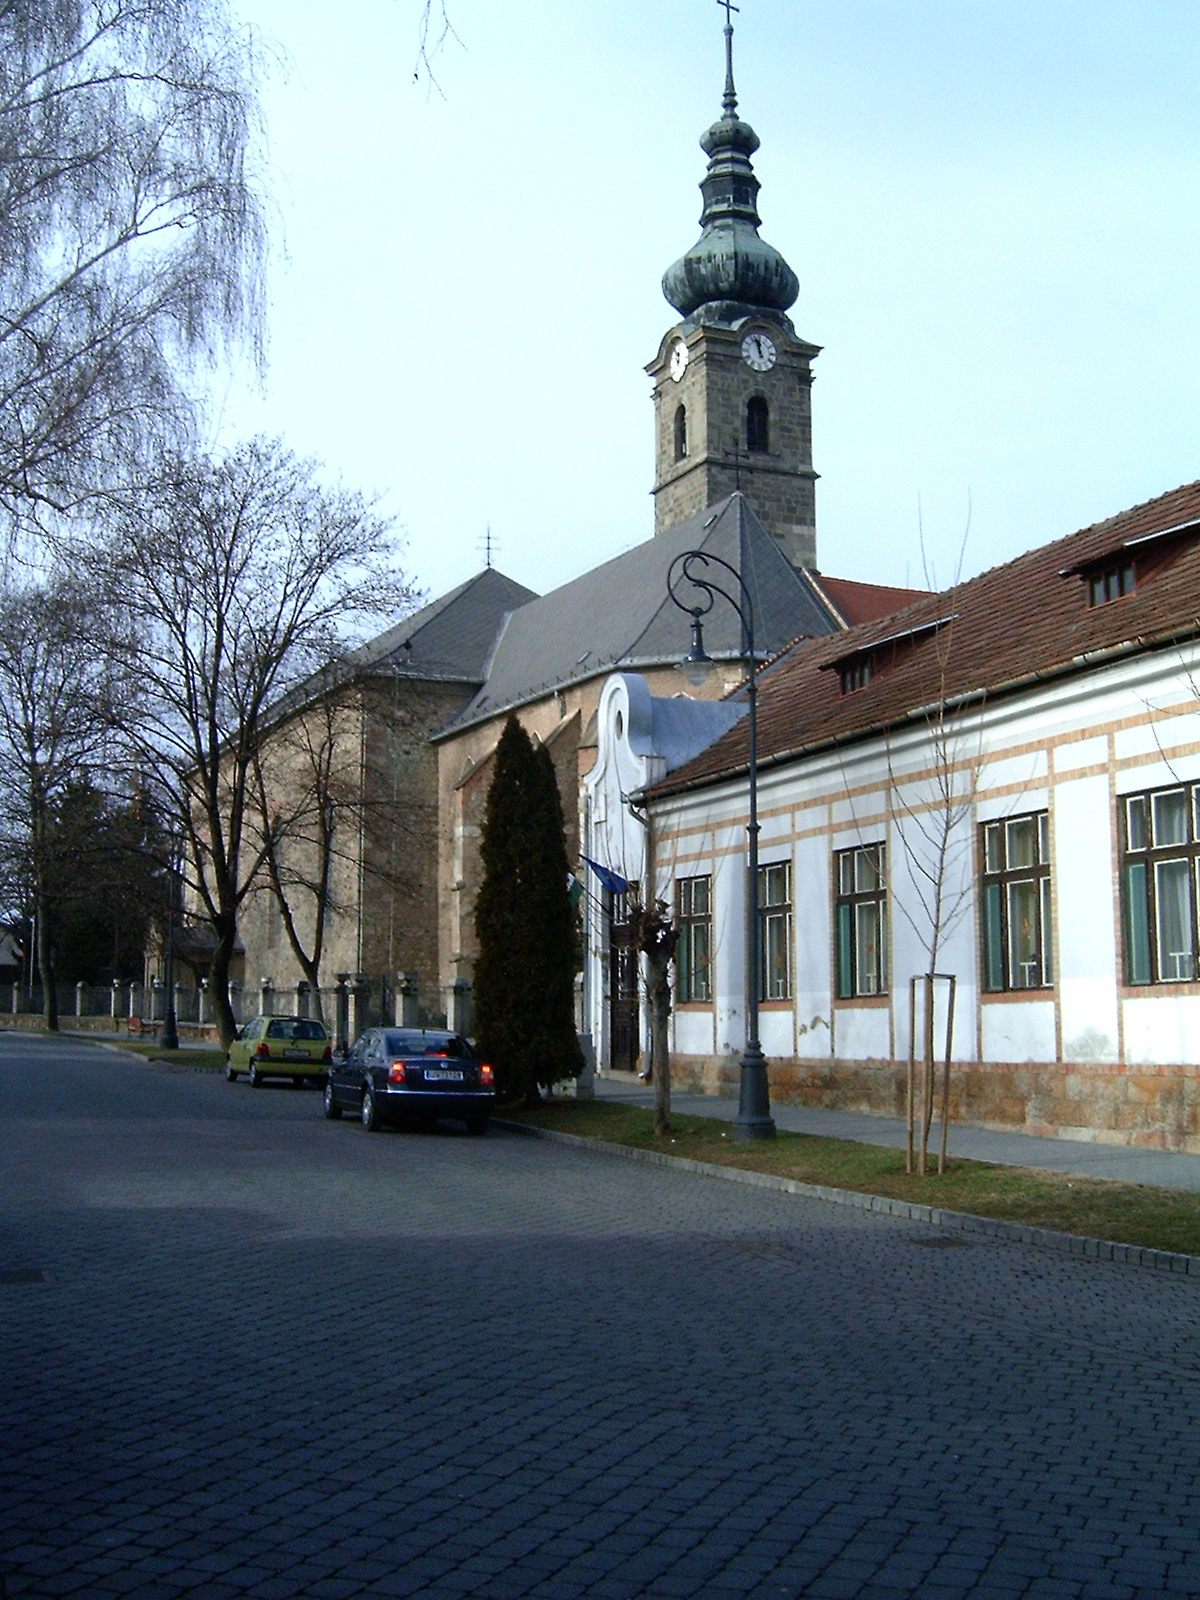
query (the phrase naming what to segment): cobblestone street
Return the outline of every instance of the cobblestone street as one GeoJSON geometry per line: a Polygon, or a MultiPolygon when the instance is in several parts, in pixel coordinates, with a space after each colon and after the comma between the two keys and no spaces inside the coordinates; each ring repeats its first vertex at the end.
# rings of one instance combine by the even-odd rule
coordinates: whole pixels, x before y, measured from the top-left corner
{"type": "Polygon", "coordinates": [[[317,1093],[227,1085],[219,1076],[152,1067],[95,1047],[0,1036],[0,1316],[6,1372],[0,1447],[0,1593],[16,1596],[254,1597],[481,1596],[488,1600],[661,1597],[1033,1597],[1037,1600],[1200,1593],[1200,1283],[1002,1242],[945,1238],[931,1228],[507,1135],[365,1133],[355,1122],[325,1123],[317,1093]]]}

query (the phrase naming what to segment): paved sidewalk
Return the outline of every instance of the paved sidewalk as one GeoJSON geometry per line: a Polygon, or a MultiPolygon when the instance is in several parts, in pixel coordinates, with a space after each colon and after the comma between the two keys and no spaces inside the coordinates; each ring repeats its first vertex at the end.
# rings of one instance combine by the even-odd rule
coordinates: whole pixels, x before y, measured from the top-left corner
{"type": "MultiPolygon", "coordinates": [[[[1200,1190],[1200,1156],[1002,1132],[952,1125],[947,1146],[951,1156],[1178,1189],[1200,1190]]],[[[907,1133],[901,1119],[775,1103],[771,1113],[781,1130],[845,1139],[883,1147],[903,1148],[907,1133]]],[[[734,1120],[738,1105],[732,1098],[672,1092],[672,1106],[681,1113],[734,1120]]],[[[596,1078],[596,1097],[647,1106],[653,1105],[652,1087],[623,1078],[596,1078]]],[[[935,1122],[931,1143],[935,1149],[939,1135],[935,1122]]]]}

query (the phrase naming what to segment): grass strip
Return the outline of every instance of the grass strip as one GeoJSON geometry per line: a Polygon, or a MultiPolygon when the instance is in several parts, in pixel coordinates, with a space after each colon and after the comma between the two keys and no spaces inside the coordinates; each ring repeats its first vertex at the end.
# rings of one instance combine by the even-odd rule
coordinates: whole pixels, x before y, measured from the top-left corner
{"type": "Polygon", "coordinates": [[[780,1131],[772,1142],[735,1144],[729,1124],[714,1118],[672,1115],[672,1135],[656,1139],[649,1109],[605,1102],[555,1098],[535,1107],[504,1110],[504,1119],[563,1132],[837,1188],[903,1200],[1064,1233],[1200,1256],[1200,1193],[951,1158],[943,1177],[906,1175],[903,1151],[821,1136],[780,1131]]]}
{"type": "Polygon", "coordinates": [[[135,1053],[154,1062],[191,1070],[205,1070],[218,1071],[224,1068],[226,1055],[224,1051],[214,1046],[181,1046],[174,1050],[166,1050],[159,1041],[123,1040],[119,1043],[122,1051],[135,1053]]]}

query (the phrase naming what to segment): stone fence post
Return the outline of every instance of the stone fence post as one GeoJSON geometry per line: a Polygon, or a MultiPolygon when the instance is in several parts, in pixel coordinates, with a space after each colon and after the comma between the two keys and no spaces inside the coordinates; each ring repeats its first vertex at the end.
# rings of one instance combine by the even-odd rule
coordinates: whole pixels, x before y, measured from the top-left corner
{"type": "Polygon", "coordinates": [[[267,1016],[271,1014],[271,992],[272,988],[270,978],[262,978],[259,985],[260,993],[259,1016],[267,1016]]]}
{"type": "Polygon", "coordinates": [[[450,986],[448,1022],[451,1030],[465,1036],[470,1036],[473,1032],[473,1017],[472,988],[469,980],[461,977],[455,979],[450,986]]]}
{"type": "Polygon", "coordinates": [[[414,1029],[420,1027],[420,1010],[418,976],[416,972],[409,971],[399,974],[398,1001],[398,1015],[396,1019],[400,1026],[414,1029]]]}
{"type": "Polygon", "coordinates": [[[368,1024],[370,990],[369,981],[363,973],[354,975],[350,990],[350,1001],[349,1034],[352,1042],[368,1024]]]}
{"type": "Polygon", "coordinates": [[[595,1051],[591,1032],[580,1032],[577,1037],[584,1060],[584,1067],[575,1082],[575,1097],[583,1099],[595,1099],[595,1051]]]}
{"type": "Polygon", "coordinates": [[[85,985],[82,981],[78,981],[75,986],[75,1016],[77,1020],[84,1017],[85,985]]]}
{"type": "Polygon", "coordinates": [[[310,1007],[311,985],[305,980],[301,979],[295,986],[295,1015],[302,1018],[308,1018],[310,1014],[310,1007]]]}
{"type": "Polygon", "coordinates": [[[335,1006],[335,1034],[334,1047],[336,1052],[344,1054],[348,1048],[349,1038],[349,993],[348,986],[349,974],[339,972],[334,992],[335,1006]]]}
{"type": "Polygon", "coordinates": [[[121,1013],[121,994],[122,984],[120,979],[113,979],[111,987],[111,1019],[115,1024],[119,1021],[121,1013]]]}

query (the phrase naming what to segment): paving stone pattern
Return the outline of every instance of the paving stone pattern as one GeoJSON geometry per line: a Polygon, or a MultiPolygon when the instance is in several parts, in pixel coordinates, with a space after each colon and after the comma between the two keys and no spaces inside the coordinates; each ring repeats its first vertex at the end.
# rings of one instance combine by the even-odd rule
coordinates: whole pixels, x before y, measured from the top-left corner
{"type": "Polygon", "coordinates": [[[0,1281],[6,1380],[0,1418],[0,1564],[6,1596],[242,1597],[481,1596],[488,1600],[661,1597],[1033,1597],[1037,1600],[1200,1593],[1200,1510],[1196,1495],[1200,1284],[1004,1242],[953,1240],[927,1227],[500,1134],[366,1134],[355,1123],[325,1124],[316,1093],[231,1086],[216,1076],[165,1072],[84,1047],[1,1039],[0,1060],[0,1274],[41,1268],[46,1281],[0,1281]]]}

